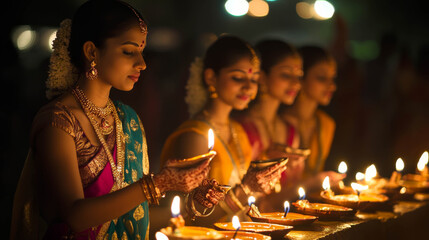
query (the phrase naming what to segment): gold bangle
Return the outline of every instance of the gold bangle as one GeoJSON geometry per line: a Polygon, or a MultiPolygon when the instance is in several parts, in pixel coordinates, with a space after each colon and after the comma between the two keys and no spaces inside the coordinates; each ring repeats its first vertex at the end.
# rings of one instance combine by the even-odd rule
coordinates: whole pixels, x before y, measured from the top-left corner
{"type": "Polygon", "coordinates": [[[143,178],[142,185],[142,186],[144,190],[146,197],[149,203],[149,204],[153,204],[153,200],[152,195],[151,195],[147,185],[146,176],[143,178]]]}
{"type": "MultiPolygon", "coordinates": [[[[212,214],[215,208],[215,206],[212,207],[209,213],[205,213],[205,210],[208,208],[205,208],[204,213],[199,212],[196,208],[195,206],[194,197],[194,192],[195,194],[194,190],[190,195],[191,199],[191,209],[195,216],[202,217],[207,217],[212,214]]],[[[187,196],[188,199],[189,195],[189,193],[187,196]]]]}
{"type": "Polygon", "coordinates": [[[153,200],[153,204],[159,205],[159,196],[156,191],[155,187],[152,180],[150,176],[147,176],[146,178],[146,182],[150,191],[151,196],[153,200]]]}

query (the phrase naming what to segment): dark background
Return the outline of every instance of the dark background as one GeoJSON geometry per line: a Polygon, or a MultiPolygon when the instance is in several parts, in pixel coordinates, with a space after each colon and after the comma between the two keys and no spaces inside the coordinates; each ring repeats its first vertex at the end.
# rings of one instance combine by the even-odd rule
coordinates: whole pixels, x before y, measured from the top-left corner
{"type": "MultiPolygon", "coordinates": [[[[202,56],[207,42],[222,33],[230,33],[241,37],[253,44],[264,38],[280,38],[298,47],[305,44],[315,44],[328,48],[337,58],[339,69],[337,81],[338,90],[329,106],[324,108],[337,121],[337,130],[326,168],[334,171],[342,159],[349,165],[349,181],[357,171],[363,171],[374,162],[380,175],[389,177],[397,158],[402,157],[405,162],[405,172],[413,172],[420,156],[425,150],[429,150],[429,73],[429,33],[427,11],[418,1],[380,0],[331,0],[337,11],[333,19],[322,21],[300,19],[295,10],[296,0],[278,0],[270,3],[270,14],[265,18],[255,18],[248,16],[232,17],[224,9],[225,0],[127,0],[143,13],[149,25],[148,45],[144,53],[148,67],[132,92],[113,92],[112,97],[119,99],[132,106],[140,116],[146,129],[152,171],[158,171],[158,159],[164,140],[187,116],[187,109],[184,101],[185,87],[189,66],[195,56],[202,56]]],[[[1,225],[5,234],[9,232],[10,219],[13,195],[28,148],[28,137],[32,119],[39,108],[47,102],[44,94],[50,53],[38,42],[42,35],[37,36],[36,44],[30,49],[21,52],[13,45],[11,34],[18,25],[29,25],[40,34],[47,28],[57,28],[64,18],[70,18],[83,0],[43,1],[22,0],[9,2],[1,7],[1,31],[0,72],[2,86],[1,103],[1,125],[2,129],[1,158],[1,225]]]]}

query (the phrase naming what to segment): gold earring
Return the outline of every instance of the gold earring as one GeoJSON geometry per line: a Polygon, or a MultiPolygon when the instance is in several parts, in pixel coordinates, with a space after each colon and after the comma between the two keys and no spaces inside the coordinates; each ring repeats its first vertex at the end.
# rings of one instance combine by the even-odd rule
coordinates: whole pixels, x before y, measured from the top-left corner
{"type": "Polygon", "coordinates": [[[209,85],[208,89],[209,93],[209,97],[212,99],[214,99],[218,97],[218,95],[216,91],[216,89],[213,85],[209,85]]]}
{"type": "Polygon", "coordinates": [[[95,67],[96,65],[95,60],[92,60],[90,64],[91,66],[90,70],[86,73],[86,77],[90,80],[93,80],[97,78],[98,76],[98,72],[96,68],[95,67]]]}

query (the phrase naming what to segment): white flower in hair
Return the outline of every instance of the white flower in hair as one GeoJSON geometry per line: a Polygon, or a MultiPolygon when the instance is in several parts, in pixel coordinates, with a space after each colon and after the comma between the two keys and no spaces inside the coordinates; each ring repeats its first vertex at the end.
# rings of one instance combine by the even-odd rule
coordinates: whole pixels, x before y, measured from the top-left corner
{"type": "Polygon", "coordinates": [[[50,58],[50,62],[48,74],[48,78],[46,82],[47,92],[46,90],[46,95],[48,99],[61,94],[67,90],[74,85],[78,77],[78,71],[71,62],[69,53],[68,48],[70,39],[71,31],[71,26],[72,22],[71,19],[66,19],[61,22],[59,30],[57,31],[55,40],[53,42],[53,51],[50,58]]]}
{"type": "Polygon", "coordinates": [[[196,114],[202,110],[206,103],[208,99],[208,91],[204,85],[202,77],[203,73],[203,63],[202,58],[196,57],[194,61],[190,67],[190,75],[186,87],[187,93],[184,101],[188,104],[188,110],[191,118],[196,114]]]}

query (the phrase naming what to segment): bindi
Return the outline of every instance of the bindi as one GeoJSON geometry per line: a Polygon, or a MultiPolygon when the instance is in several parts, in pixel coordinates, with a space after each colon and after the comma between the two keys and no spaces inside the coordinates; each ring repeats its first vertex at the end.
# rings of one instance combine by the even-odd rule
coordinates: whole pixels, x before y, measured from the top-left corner
{"type": "Polygon", "coordinates": [[[248,73],[251,74],[253,70],[252,68],[249,68],[248,73]]]}

